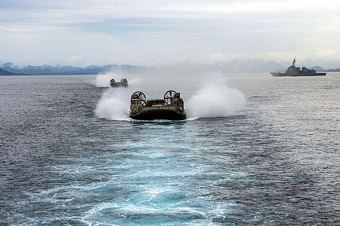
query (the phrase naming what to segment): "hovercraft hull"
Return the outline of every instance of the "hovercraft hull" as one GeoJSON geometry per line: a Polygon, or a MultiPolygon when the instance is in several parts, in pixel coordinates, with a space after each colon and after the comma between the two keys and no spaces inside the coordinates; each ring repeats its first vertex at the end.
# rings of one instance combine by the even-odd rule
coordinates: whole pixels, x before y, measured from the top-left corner
{"type": "Polygon", "coordinates": [[[117,82],[109,85],[112,87],[128,87],[128,84],[126,84],[119,82],[117,82]]]}
{"type": "Polygon", "coordinates": [[[168,120],[184,120],[186,119],[186,115],[185,112],[180,112],[175,110],[167,109],[150,109],[146,110],[142,110],[141,112],[135,113],[130,113],[130,117],[133,119],[140,120],[159,120],[163,119],[168,120]]]}
{"type": "Polygon", "coordinates": [[[275,77],[281,77],[285,76],[296,77],[314,76],[324,76],[327,74],[325,73],[318,73],[302,74],[294,74],[282,73],[278,73],[272,72],[271,74],[275,77]]]}

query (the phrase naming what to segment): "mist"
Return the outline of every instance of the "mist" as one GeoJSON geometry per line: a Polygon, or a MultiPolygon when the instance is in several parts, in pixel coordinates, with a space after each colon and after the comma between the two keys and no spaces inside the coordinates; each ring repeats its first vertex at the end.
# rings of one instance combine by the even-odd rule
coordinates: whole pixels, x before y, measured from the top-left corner
{"type": "Polygon", "coordinates": [[[246,100],[242,92],[236,89],[231,88],[227,86],[225,79],[216,79],[203,85],[202,88],[192,95],[190,99],[187,101],[187,105],[186,110],[189,118],[202,118],[225,117],[236,114],[240,111],[244,109],[246,104],[246,100]]]}
{"type": "Polygon", "coordinates": [[[140,79],[128,74],[122,75],[121,73],[113,72],[107,72],[102,74],[97,75],[94,83],[98,87],[102,88],[109,87],[109,88],[104,91],[101,98],[97,104],[95,114],[99,118],[103,118],[111,120],[126,120],[130,117],[128,115],[129,111],[130,97],[132,93],[131,88],[137,87],[143,84],[140,79]],[[110,87],[110,80],[115,78],[116,82],[123,78],[128,78],[129,88],[118,87],[114,88],[110,87]]]}
{"type": "Polygon", "coordinates": [[[128,120],[129,118],[129,110],[130,98],[129,100],[131,93],[126,90],[120,88],[116,89],[112,89],[110,88],[104,92],[96,107],[95,114],[98,118],[102,118],[112,120],[128,120]]]}

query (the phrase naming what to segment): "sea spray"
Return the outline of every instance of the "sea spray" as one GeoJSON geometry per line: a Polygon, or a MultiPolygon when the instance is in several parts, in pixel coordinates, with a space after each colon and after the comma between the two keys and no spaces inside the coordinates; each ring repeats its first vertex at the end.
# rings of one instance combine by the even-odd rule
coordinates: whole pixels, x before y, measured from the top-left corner
{"type": "Polygon", "coordinates": [[[109,89],[104,92],[96,107],[95,113],[98,118],[103,118],[111,120],[125,120],[129,118],[128,113],[129,115],[129,103],[130,93],[128,90],[120,88],[116,88],[118,89],[109,89]]]}
{"type": "Polygon", "coordinates": [[[132,78],[128,78],[128,82],[130,87],[141,87],[143,85],[142,81],[139,77],[136,77],[132,78]]]}
{"type": "Polygon", "coordinates": [[[246,101],[244,96],[239,90],[228,87],[225,79],[218,78],[214,78],[205,83],[202,88],[197,91],[187,102],[186,107],[187,114],[189,118],[197,118],[220,117],[224,117],[235,114],[241,110],[245,108],[246,101]]]}
{"type": "Polygon", "coordinates": [[[114,88],[110,88],[104,91],[101,98],[97,104],[95,112],[95,115],[100,118],[103,118],[111,120],[124,120],[128,119],[130,99],[132,93],[130,87],[138,89],[142,84],[141,78],[136,77],[132,78],[128,76],[123,76],[120,74],[113,72],[109,72],[102,74],[98,74],[96,78],[96,87],[110,87],[110,80],[114,79],[119,82],[123,77],[128,79],[129,88],[118,87],[114,88]]]}
{"type": "Polygon", "coordinates": [[[99,74],[97,75],[95,85],[98,87],[110,87],[110,80],[114,78],[115,78],[116,80],[118,75],[112,72],[107,72],[109,73],[99,74]]]}

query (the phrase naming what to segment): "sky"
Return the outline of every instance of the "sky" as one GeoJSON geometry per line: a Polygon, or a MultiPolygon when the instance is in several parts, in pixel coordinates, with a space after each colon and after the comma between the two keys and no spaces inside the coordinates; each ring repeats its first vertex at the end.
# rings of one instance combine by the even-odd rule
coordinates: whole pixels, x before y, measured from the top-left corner
{"type": "Polygon", "coordinates": [[[229,61],[233,59],[261,59],[267,61],[290,61],[295,57],[302,62],[330,67],[340,67],[340,0],[198,0],[43,0],[0,0],[0,63],[11,62],[19,65],[32,64],[36,65],[49,64],[57,64],[83,66],[83,65],[128,64],[144,66],[164,66],[180,64],[210,64],[229,61]]]}

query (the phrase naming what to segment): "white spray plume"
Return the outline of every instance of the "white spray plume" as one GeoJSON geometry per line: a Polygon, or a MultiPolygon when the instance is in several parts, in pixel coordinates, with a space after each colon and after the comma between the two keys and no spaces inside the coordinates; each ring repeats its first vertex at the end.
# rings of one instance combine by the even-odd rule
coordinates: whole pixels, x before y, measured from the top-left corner
{"type": "MultiPolygon", "coordinates": [[[[104,92],[96,107],[95,114],[97,117],[112,120],[127,120],[128,118],[131,92],[130,87],[136,88],[142,85],[142,82],[140,78],[128,78],[129,88],[124,88],[120,87],[112,88],[109,89],[104,92]]],[[[110,87],[110,80],[114,78],[116,81],[120,81],[121,78],[125,77],[120,74],[112,72],[108,72],[106,73],[97,75],[96,80],[96,87],[110,87]]]]}
{"type": "Polygon", "coordinates": [[[217,78],[213,78],[204,84],[202,88],[195,93],[187,102],[186,110],[189,118],[197,118],[220,117],[224,117],[236,114],[239,111],[245,108],[246,101],[244,96],[239,90],[230,88],[228,87],[225,79],[217,78]]]}
{"type": "Polygon", "coordinates": [[[119,75],[117,75],[113,73],[107,73],[103,74],[98,74],[96,78],[96,86],[99,87],[110,87],[110,80],[113,78],[117,77],[119,75]]]}
{"type": "Polygon", "coordinates": [[[112,120],[126,120],[130,117],[128,116],[129,110],[129,103],[130,93],[126,90],[124,90],[119,88],[117,89],[110,89],[104,92],[96,107],[95,113],[97,117],[112,120]]]}
{"type": "Polygon", "coordinates": [[[129,80],[128,78],[128,83],[130,87],[142,86],[143,84],[141,79],[139,78],[130,78],[129,80]]]}

